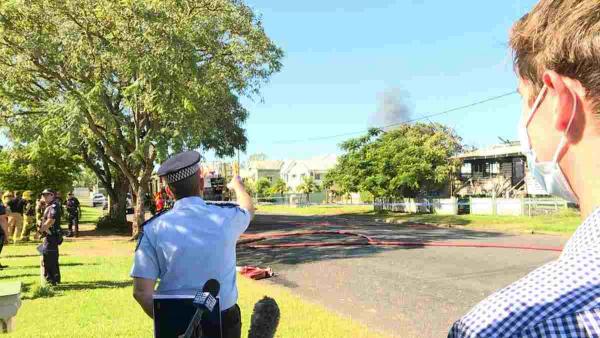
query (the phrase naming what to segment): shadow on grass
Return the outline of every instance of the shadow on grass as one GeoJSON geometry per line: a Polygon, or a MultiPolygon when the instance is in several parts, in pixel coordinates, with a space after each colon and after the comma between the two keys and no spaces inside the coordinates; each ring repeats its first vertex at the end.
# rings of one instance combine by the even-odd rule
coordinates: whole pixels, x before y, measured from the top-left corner
{"type": "Polygon", "coordinates": [[[0,257],[3,258],[21,258],[36,257],[41,256],[38,254],[20,254],[16,255],[7,255],[0,257]]]}
{"type": "Polygon", "coordinates": [[[38,276],[41,274],[37,273],[38,274],[32,273],[27,273],[23,274],[13,275],[8,275],[0,276],[0,280],[17,278],[30,277],[38,276]]]}
{"type": "MultiPolygon", "coordinates": [[[[64,267],[83,266],[99,265],[99,263],[59,263],[60,268],[64,267]]],[[[19,266],[15,266],[15,268],[38,268],[40,267],[39,263],[38,265],[31,265],[19,266]]]]}
{"type": "Polygon", "coordinates": [[[105,280],[103,281],[77,282],[72,282],[62,283],[54,287],[56,290],[65,291],[92,290],[99,289],[124,288],[132,286],[132,280],[116,281],[105,280]]]}

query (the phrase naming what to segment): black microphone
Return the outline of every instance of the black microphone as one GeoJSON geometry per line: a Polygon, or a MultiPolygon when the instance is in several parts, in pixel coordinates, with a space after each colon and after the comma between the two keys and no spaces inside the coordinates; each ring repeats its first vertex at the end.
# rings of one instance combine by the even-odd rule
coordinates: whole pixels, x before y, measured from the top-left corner
{"type": "Polygon", "coordinates": [[[280,318],[280,311],[278,306],[274,299],[265,296],[264,298],[255,304],[251,319],[251,323],[248,335],[248,338],[274,338],[276,330],[278,326],[280,318]]]}
{"type": "Polygon", "coordinates": [[[183,336],[185,338],[202,337],[201,323],[202,315],[206,312],[211,313],[218,302],[216,298],[220,290],[220,283],[214,279],[209,279],[204,285],[202,291],[198,291],[193,301],[194,306],[197,308],[195,313],[183,336]]]}

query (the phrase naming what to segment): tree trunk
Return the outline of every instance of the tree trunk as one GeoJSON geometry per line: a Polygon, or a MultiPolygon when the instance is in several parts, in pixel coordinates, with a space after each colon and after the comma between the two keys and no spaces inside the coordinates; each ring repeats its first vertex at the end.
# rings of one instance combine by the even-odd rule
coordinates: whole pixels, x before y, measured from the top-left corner
{"type": "Polygon", "coordinates": [[[140,231],[140,226],[144,223],[145,219],[144,196],[146,195],[148,188],[146,183],[142,182],[138,187],[136,196],[133,196],[134,200],[135,208],[134,215],[134,219],[132,227],[132,239],[134,240],[138,239],[140,231]]]}
{"type": "Polygon", "coordinates": [[[129,190],[129,185],[127,180],[121,175],[117,175],[114,184],[114,194],[111,194],[110,202],[109,207],[109,216],[114,223],[119,226],[127,224],[127,219],[126,215],[127,207],[127,194],[129,190]]]}

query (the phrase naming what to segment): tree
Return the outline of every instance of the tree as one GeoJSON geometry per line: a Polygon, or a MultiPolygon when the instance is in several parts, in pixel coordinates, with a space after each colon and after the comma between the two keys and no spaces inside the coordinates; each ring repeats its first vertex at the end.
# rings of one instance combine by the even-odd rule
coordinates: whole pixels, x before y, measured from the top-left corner
{"type": "Polygon", "coordinates": [[[270,182],[267,178],[263,177],[263,178],[258,179],[255,184],[255,190],[258,195],[258,197],[263,197],[267,196],[271,187],[271,183],[270,182]]]}
{"type": "Polygon", "coordinates": [[[132,1],[94,0],[30,0],[0,2],[0,114],[10,128],[42,127],[46,132],[57,136],[64,146],[89,154],[88,168],[96,167],[98,176],[107,176],[112,169],[121,175],[134,190],[136,215],[132,233],[135,238],[144,219],[143,201],[156,161],[164,160],[172,153],[187,149],[213,149],[218,156],[232,156],[236,149],[244,150],[247,140],[242,125],[248,114],[239,101],[239,95],[253,97],[258,94],[260,86],[281,67],[282,51],[274,45],[266,35],[259,20],[248,6],[237,0],[146,0],[132,1]]]}
{"type": "Polygon", "coordinates": [[[285,181],[280,178],[275,181],[271,187],[271,194],[276,195],[274,194],[278,194],[283,198],[285,191],[286,193],[289,189],[285,181]]]}
{"type": "Polygon", "coordinates": [[[315,183],[313,176],[305,176],[302,183],[296,188],[298,192],[306,194],[307,200],[307,202],[310,202],[310,194],[314,192],[320,191],[320,187],[315,183]]]}
{"type": "Polygon", "coordinates": [[[372,130],[365,136],[344,142],[341,146],[346,153],[340,157],[336,166],[328,175],[328,179],[334,182],[347,192],[368,192],[375,197],[415,197],[421,194],[427,194],[443,188],[448,182],[450,173],[456,170],[458,163],[451,158],[462,150],[461,140],[452,129],[438,123],[429,124],[418,123],[411,125],[403,125],[391,131],[384,133],[379,130],[372,130]]]}
{"type": "Polygon", "coordinates": [[[79,164],[81,160],[67,151],[50,142],[41,141],[26,145],[15,145],[0,151],[0,187],[4,190],[30,190],[37,194],[42,192],[46,188],[52,188],[58,191],[65,193],[72,189],[75,178],[80,172],[79,164]]]}
{"type": "Polygon", "coordinates": [[[75,187],[79,187],[83,188],[84,187],[91,191],[92,190],[96,187],[97,183],[97,177],[96,175],[90,168],[86,167],[81,167],[81,169],[80,173],[75,180],[74,185],[75,187]]]}

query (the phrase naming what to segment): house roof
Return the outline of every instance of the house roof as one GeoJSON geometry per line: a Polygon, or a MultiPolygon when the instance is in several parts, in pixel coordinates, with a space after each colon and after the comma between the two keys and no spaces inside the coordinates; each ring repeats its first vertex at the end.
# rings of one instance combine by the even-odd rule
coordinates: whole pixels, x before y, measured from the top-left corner
{"type": "Polygon", "coordinates": [[[521,150],[520,142],[512,142],[508,144],[495,145],[485,148],[480,149],[473,151],[464,153],[453,157],[453,158],[462,160],[473,159],[501,158],[505,157],[524,156],[521,150]]]}
{"type": "Polygon", "coordinates": [[[266,160],[262,161],[254,161],[250,163],[249,168],[261,170],[280,170],[282,166],[283,162],[284,161],[276,160],[266,160]]]}
{"type": "Polygon", "coordinates": [[[327,171],[331,169],[336,165],[337,161],[337,155],[333,154],[330,154],[319,156],[304,160],[292,160],[286,161],[282,167],[282,172],[288,172],[297,165],[301,165],[305,167],[310,171],[327,171]]]}

